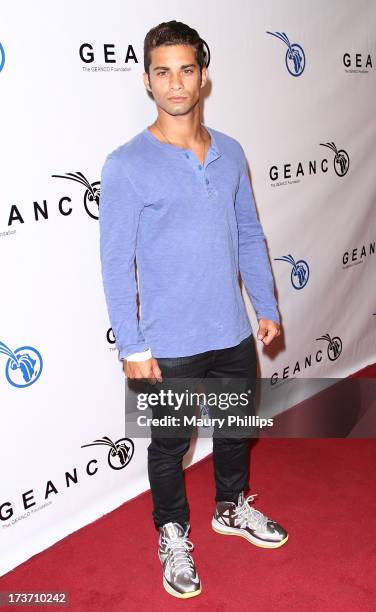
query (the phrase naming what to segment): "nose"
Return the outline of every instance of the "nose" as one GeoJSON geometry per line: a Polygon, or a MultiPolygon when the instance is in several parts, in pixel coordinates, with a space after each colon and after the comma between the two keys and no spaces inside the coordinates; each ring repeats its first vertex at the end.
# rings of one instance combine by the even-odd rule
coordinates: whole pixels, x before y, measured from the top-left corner
{"type": "Polygon", "coordinates": [[[171,72],[169,86],[170,90],[174,92],[179,90],[182,89],[182,81],[181,77],[179,73],[175,75],[171,72]]]}

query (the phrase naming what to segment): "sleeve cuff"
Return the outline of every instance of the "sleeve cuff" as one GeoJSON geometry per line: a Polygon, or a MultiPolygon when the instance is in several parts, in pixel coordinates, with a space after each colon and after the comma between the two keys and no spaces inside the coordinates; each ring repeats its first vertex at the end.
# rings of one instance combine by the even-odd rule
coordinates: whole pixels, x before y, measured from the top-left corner
{"type": "Polygon", "coordinates": [[[268,319],[280,324],[280,317],[277,311],[265,312],[265,311],[257,315],[257,319],[258,321],[261,319],[268,319]]]}
{"type": "Polygon", "coordinates": [[[132,353],[125,355],[124,354],[120,355],[119,356],[120,360],[124,361],[126,359],[127,361],[138,362],[145,361],[151,358],[152,357],[151,350],[149,347],[148,349],[144,350],[144,351],[132,353]]]}

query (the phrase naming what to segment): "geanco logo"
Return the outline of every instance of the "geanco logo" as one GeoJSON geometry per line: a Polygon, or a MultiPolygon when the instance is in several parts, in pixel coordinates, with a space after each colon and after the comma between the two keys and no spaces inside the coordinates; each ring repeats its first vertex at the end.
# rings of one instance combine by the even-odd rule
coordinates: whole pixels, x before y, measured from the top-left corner
{"type": "MultiPolygon", "coordinates": [[[[89,182],[81,171],[64,175],[52,175],[53,177],[64,178],[78,183],[84,187],[83,198],[84,207],[87,214],[92,218],[98,220],[99,216],[100,181],[89,182]]],[[[36,222],[49,219],[49,206],[46,199],[42,199],[42,204],[37,201],[33,201],[33,206],[26,209],[28,213],[32,212],[34,216],[36,222]]],[[[24,224],[25,220],[18,205],[12,204],[9,211],[4,213],[8,216],[6,225],[11,226],[16,223],[24,224]]],[[[58,212],[65,217],[72,214],[73,208],[66,205],[73,200],[67,196],[62,196],[57,203],[58,212]]]]}
{"type": "MultiPolygon", "coordinates": [[[[281,376],[280,377],[278,372],[273,373],[271,377],[271,386],[275,385],[280,380],[286,380],[291,376],[295,376],[308,368],[312,367],[312,362],[321,363],[323,358],[323,351],[320,347],[313,355],[311,354],[307,355],[302,359],[297,360],[291,369],[289,364],[283,368],[281,376]]],[[[327,333],[315,340],[320,341],[324,340],[327,342],[326,353],[327,356],[330,361],[336,361],[342,353],[342,341],[340,337],[336,336],[331,337],[329,333],[327,333]]]]}
{"type": "Polygon", "coordinates": [[[373,67],[371,54],[353,53],[344,53],[343,58],[343,64],[345,67],[345,72],[350,73],[368,73],[373,67]]]}
{"type": "MultiPolygon", "coordinates": [[[[8,527],[17,523],[23,519],[28,518],[38,511],[51,504],[52,500],[47,499],[51,496],[55,497],[61,492],[59,484],[56,481],[48,480],[43,487],[38,485],[38,490],[41,494],[40,504],[35,498],[35,493],[32,488],[23,492],[21,498],[22,511],[27,511],[18,515],[13,518],[15,504],[8,500],[0,503],[0,521],[4,521],[4,526],[8,527]]],[[[116,443],[112,442],[108,436],[104,436],[101,440],[97,440],[93,444],[83,445],[88,446],[103,444],[109,446],[108,460],[108,464],[112,469],[119,470],[128,465],[134,454],[134,445],[132,440],[128,438],[121,438],[116,443]]],[[[76,466],[69,471],[65,471],[64,476],[62,480],[61,487],[69,488],[73,485],[80,485],[81,476],[76,466]]],[[[82,474],[90,477],[94,476],[98,473],[100,465],[97,458],[91,458],[85,464],[82,470],[82,474]]]]}
{"type": "Polygon", "coordinates": [[[343,149],[338,149],[333,141],[328,143],[320,143],[320,145],[330,148],[334,153],[333,165],[336,174],[340,177],[345,176],[348,172],[350,161],[348,153],[343,149]]]}
{"type": "Polygon", "coordinates": [[[287,45],[287,48],[285,56],[285,61],[286,67],[288,71],[292,76],[296,77],[301,76],[304,70],[306,62],[305,54],[302,47],[297,43],[290,43],[289,39],[285,32],[273,32],[267,31],[267,33],[277,38],[287,45]]]}
{"type": "Polygon", "coordinates": [[[73,173],[67,173],[64,175],[51,175],[52,177],[68,179],[75,182],[79,183],[85,187],[85,190],[83,196],[83,201],[85,209],[87,213],[91,218],[95,219],[99,219],[99,211],[100,189],[100,181],[95,181],[91,183],[89,181],[81,172],[77,172],[73,173]]]}
{"type": "MultiPolygon", "coordinates": [[[[202,395],[200,395],[199,398],[199,406],[200,418],[204,419],[203,427],[205,427],[209,428],[210,426],[208,422],[205,422],[206,419],[210,419],[211,416],[210,407],[209,405],[205,404],[205,401],[202,395]]],[[[205,393],[205,389],[204,385],[200,382],[196,387],[196,391],[200,394],[205,393]]]]}
{"type": "Polygon", "coordinates": [[[116,338],[113,330],[111,326],[107,331],[106,334],[106,338],[108,345],[108,347],[110,352],[116,351],[118,350],[116,344],[116,338]]]}
{"type": "Polygon", "coordinates": [[[330,361],[334,361],[338,359],[342,351],[342,342],[340,338],[336,336],[332,337],[327,333],[322,336],[316,339],[317,341],[321,340],[325,340],[328,342],[327,349],[327,355],[330,361]]]}
{"type": "Polygon", "coordinates": [[[111,327],[107,330],[106,334],[106,338],[108,343],[112,346],[115,344],[116,340],[112,327],[111,327]]]}
{"type": "Polygon", "coordinates": [[[309,276],[309,267],[306,261],[301,259],[296,262],[291,254],[289,254],[278,258],[274,258],[275,261],[283,261],[288,263],[292,266],[291,273],[291,282],[292,286],[296,289],[300,289],[304,288],[307,284],[309,276]]]}
{"type": "MultiPolygon", "coordinates": [[[[126,71],[131,69],[126,65],[130,62],[138,63],[136,53],[132,44],[128,44],[126,47],[119,51],[114,44],[103,44],[103,46],[95,48],[91,43],[82,43],[79,48],[79,56],[84,65],[82,70],[91,71],[126,71]],[[94,65],[89,67],[88,64],[95,64],[96,61],[103,61],[105,66],[94,65]],[[120,62],[126,66],[113,66],[110,64],[117,64],[120,62]]],[[[205,52],[206,59],[205,63],[208,68],[210,61],[210,50],[205,40],[201,39],[203,43],[205,52]]]]}
{"type": "Polygon", "coordinates": [[[204,401],[201,397],[199,403],[200,417],[202,418],[206,418],[210,417],[210,407],[204,403],[204,401]]]}
{"type": "Polygon", "coordinates": [[[210,60],[211,56],[209,47],[205,40],[201,39],[203,43],[204,47],[206,61],[205,62],[206,67],[208,67],[210,63],[210,60]]]}
{"type": "Polygon", "coordinates": [[[134,454],[134,442],[129,438],[121,438],[114,443],[108,436],[103,436],[102,438],[88,444],[82,445],[82,448],[92,446],[103,445],[109,447],[109,450],[107,456],[108,465],[113,469],[118,470],[122,469],[128,465],[134,454]]]}
{"type": "Polygon", "coordinates": [[[104,44],[103,46],[95,48],[91,43],[82,43],[79,48],[79,57],[84,64],[83,69],[85,71],[120,71],[122,72],[132,70],[128,65],[129,62],[138,63],[138,60],[132,44],[129,44],[126,48],[119,51],[114,44],[104,44]],[[105,66],[96,64],[97,61],[104,62],[105,66]],[[124,64],[126,65],[119,65],[119,63],[124,64]]]}
{"type": "MultiPolygon", "coordinates": [[[[328,158],[323,158],[320,160],[312,159],[304,163],[300,161],[294,164],[290,163],[285,163],[282,165],[273,164],[269,169],[269,177],[272,181],[271,186],[276,187],[298,183],[306,176],[316,175],[319,171],[324,174],[328,172],[330,166],[328,158]]],[[[343,148],[339,149],[334,142],[326,142],[319,145],[329,148],[334,154],[332,166],[336,175],[341,178],[348,173],[350,162],[349,154],[343,148]]]]}
{"type": "Polygon", "coordinates": [[[40,353],[36,348],[29,346],[22,346],[16,349],[12,350],[4,343],[0,341],[0,353],[6,355],[7,359],[5,367],[5,373],[7,381],[12,385],[16,387],[26,387],[36,382],[40,376],[43,368],[43,361],[40,353]]]}
{"type": "Polygon", "coordinates": [[[345,269],[361,264],[365,262],[367,257],[375,254],[375,240],[366,245],[364,244],[360,247],[355,247],[350,251],[344,251],[342,258],[343,269],[345,269]]]}
{"type": "Polygon", "coordinates": [[[0,41],[0,72],[1,72],[4,66],[5,62],[5,52],[3,47],[0,41]]]}

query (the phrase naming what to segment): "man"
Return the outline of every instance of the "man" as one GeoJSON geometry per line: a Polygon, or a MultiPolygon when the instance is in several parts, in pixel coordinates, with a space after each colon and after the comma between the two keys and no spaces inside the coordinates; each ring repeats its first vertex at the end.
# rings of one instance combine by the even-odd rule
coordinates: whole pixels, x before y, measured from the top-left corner
{"type": "MultiPolygon", "coordinates": [[[[258,338],[267,346],[280,334],[280,321],[273,290],[273,282],[262,229],[257,217],[243,149],[235,139],[203,124],[200,118],[200,93],[208,79],[203,41],[195,30],[180,22],[161,23],[147,33],[144,43],[144,85],[154,98],[158,113],[156,121],[108,155],[102,169],[100,208],[100,244],[103,282],[110,319],[127,379],[144,379],[151,385],[164,384],[165,379],[243,379],[250,384],[256,378],[256,353],[252,331],[238,281],[239,270],[259,320],[258,338]],[[137,263],[141,316],[137,317],[137,263]]],[[[193,544],[187,538],[189,530],[189,509],[184,487],[182,459],[189,446],[189,436],[158,437],[153,430],[148,452],[148,470],[154,507],[153,514],[155,527],[159,530],[159,557],[163,567],[163,585],[175,597],[191,597],[201,592],[201,582],[191,555],[193,544]]],[[[249,484],[248,437],[213,437],[213,454],[216,495],[212,527],[217,533],[240,535],[258,546],[273,548],[283,545],[288,537],[286,530],[250,505],[256,494],[243,498],[249,484]]]]}

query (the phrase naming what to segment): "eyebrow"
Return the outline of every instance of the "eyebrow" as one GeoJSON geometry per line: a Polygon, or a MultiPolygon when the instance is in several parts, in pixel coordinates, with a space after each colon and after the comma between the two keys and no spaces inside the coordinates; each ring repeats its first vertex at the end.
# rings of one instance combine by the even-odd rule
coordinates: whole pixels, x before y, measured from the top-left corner
{"type": "MultiPolygon", "coordinates": [[[[160,70],[168,70],[171,68],[164,66],[158,66],[154,68],[153,67],[153,71],[160,70]]],[[[184,69],[190,67],[196,67],[196,65],[194,64],[185,64],[187,65],[183,65],[179,68],[184,69]]]]}

